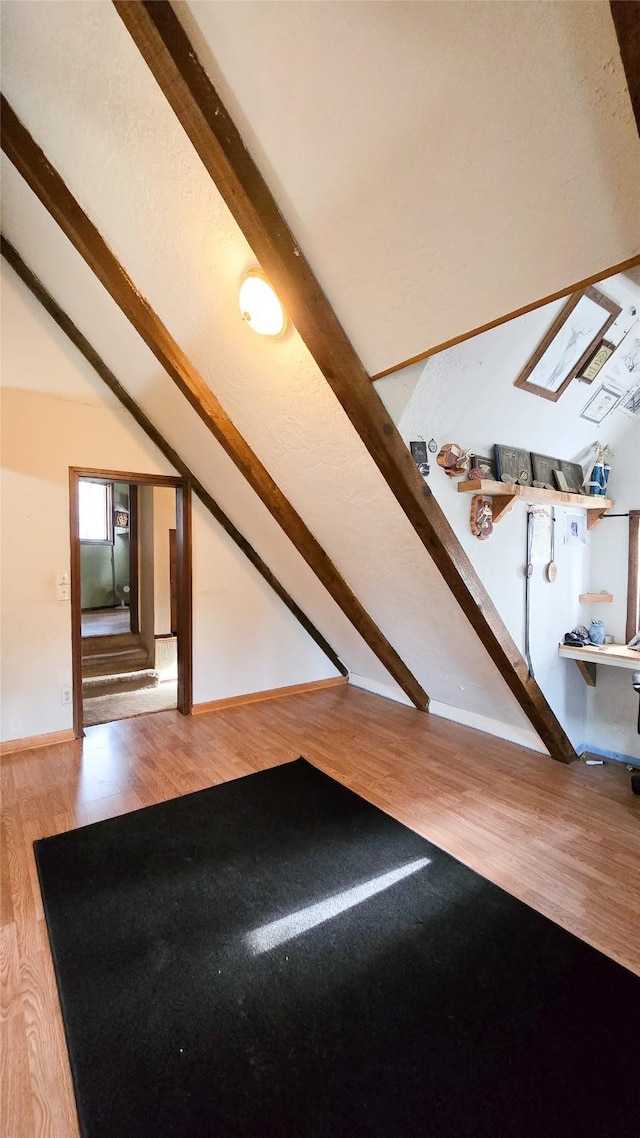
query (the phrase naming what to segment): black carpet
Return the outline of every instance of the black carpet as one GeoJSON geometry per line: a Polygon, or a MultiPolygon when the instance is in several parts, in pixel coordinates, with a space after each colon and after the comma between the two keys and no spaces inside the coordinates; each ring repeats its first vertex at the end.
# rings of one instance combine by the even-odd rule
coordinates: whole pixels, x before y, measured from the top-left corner
{"type": "Polygon", "coordinates": [[[417,1135],[438,1138],[565,1138],[639,1138],[640,980],[309,765],[298,761],[34,844],[63,1011],[82,1132],[85,1138],[242,1138],[417,1135]],[[272,923],[304,909],[323,922],[305,931],[272,923]],[[317,904],[335,895],[360,902],[330,918],[317,904]],[[377,878],[372,897],[347,892],[377,878]]]}

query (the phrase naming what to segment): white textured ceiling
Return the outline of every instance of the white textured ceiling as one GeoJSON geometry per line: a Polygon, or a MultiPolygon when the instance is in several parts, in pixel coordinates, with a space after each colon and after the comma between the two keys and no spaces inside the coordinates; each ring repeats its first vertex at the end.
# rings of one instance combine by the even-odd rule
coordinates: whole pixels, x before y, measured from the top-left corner
{"type": "MultiPolygon", "coordinates": [[[[3,4],[3,91],[132,277],[378,624],[434,699],[517,726],[525,726],[524,715],[466,621],[294,330],[277,343],[256,337],[242,323],[237,308],[237,283],[254,259],[110,3],[3,4]]],[[[388,678],[289,545],[261,504],[16,173],[7,162],[3,165],[4,232],[118,376],[354,671],[376,678],[388,678]]],[[[391,232],[382,233],[366,270],[374,293],[412,296],[414,308],[418,294],[393,252],[398,248],[391,232]]],[[[363,356],[363,337],[375,357],[381,335],[392,361],[405,353],[402,327],[365,304],[360,310],[360,329],[345,322],[363,356]]],[[[331,284],[320,274],[340,315],[356,284],[350,276],[354,249],[331,240],[327,258],[341,279],[331,284]]],[[[627,241],[624,222],[616,221],[619,240],[613,242],[608,216],[603,239],[614,261],[627,241]]],[[[477,282],[486,270],[475,247],[470,299],[485,296],[477,282]]],[[[410,279],[423,275],[421,234],[416,233],[410,279]]],[[[214,15],[226,14],[230,30],[242,5],[212,5],[214,15]]],[[[620,102],[620,121],[610,129],[625,137],[628,115],[620,102]]],[[[610,177],[618,186],[626,159],[621,157],[610,177]]],[[[355,19],[351,5],[326,5],[336,11],[355,19]]],[[[361,203],[367,203],[368,169],[365,164],[361,203]]],[[[296,27],[300,8],[318,9],[313,5],[290,5],[296,27]]],[[[263,6],[281,20],[280,4],[263,6]]],[[[210,5],[199,4],[197,14],[207,15],[210,5]]],[[[481,189],[483,173],[471,170],[481,189]]],[[[441,99],[455,95],[445,84],[441,99]]],[[[602,97],[609,106],[608,79],[602,97]]]]}
{"type": "Polygon", "coordinates": [[[640,146],[608,4],[599,0],[570,3],[533,0],[478,2],[274,2],[211,3],[199,1],[175,6],[196,49],[370,374],[374,374],[618,263],[640,251],[640,146]]]}

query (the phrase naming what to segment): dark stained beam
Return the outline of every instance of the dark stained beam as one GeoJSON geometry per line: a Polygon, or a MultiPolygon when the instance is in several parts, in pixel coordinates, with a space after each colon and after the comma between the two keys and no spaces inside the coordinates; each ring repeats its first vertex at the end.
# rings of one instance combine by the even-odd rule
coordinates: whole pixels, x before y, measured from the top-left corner
{"type": "Polygon", "coordinates": [[[611,0],[610,7],[628,87],[639,135],[640,135],[640,0],[611,0]]]}
{"type": "Polygon", "coordinates": [[[536,682],[532,680],[524,660],[428,486],[422,481],[403,441],[338,320],[225,107],[201,65],[188,38],[168,1],[113,0],[115,7],[227,205],[285,305],[299,333],[414,528],[511,691],[554,758],[570,763],[577,755],[536,682]]]}
{"type": "Polygon", "coordinates": [[[0,253],[42,306],[149,438],[174,468],[191,486],[195,493],[209,512],[333,664],[344,677],[349,674],[347,669],[331,646],[287,592],[260,556],[227,516],[212,496],[189,468],[123,386],[90,343],[22,259],[16,249],[4,236],[0,234],[0,253]]]}
{"type": "Polygon", "coordinates": [[[321,546],[244,439],[202,378],[136,287],[59,175],[2,95],[0,101],[0,136],[2,149],[118,305],[167,373],[203,420],[211,432],[244,476],[340,608],[396,682],[418,709],[428,711],[428,695],[344,580],[321,546]]]}

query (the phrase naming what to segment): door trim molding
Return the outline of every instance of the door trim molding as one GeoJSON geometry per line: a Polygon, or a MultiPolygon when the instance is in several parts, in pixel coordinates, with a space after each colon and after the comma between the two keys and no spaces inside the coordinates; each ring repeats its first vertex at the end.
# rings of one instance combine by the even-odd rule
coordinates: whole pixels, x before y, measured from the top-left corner
{"type": "Polygon", "coordinates": [[[76,738],[83,737],[81,590],[81,547],[79,532],[78,483],[83,478],[99,478],[128,483],[135,486],[143,485],[176,488],[177,566],[178,620],[178,687],[177,710],[184,715],[190,715],[192,710],[193,671],[192,652],[192,552],[191,487],[189,481],[175,477],[79,467],[69,467],[70,569],[73,708],[73,731],[76,738]]]}

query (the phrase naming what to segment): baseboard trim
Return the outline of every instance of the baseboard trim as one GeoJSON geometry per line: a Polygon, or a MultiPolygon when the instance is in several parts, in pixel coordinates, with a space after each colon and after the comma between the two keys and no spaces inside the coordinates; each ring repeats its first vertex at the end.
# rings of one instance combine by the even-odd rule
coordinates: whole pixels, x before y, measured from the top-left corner
{"type": "Polygon", "coordinates": [[[221,710],[232,707],[257,702],[281,698],[345,684],[348,682],[347,677],[338,676],[321,680],[251,693],[202,703],[194,704],[192,710],[193,715],[221,710]]]}
{"type": "Polygon", "coordinates": [[[73,741],[75,737],[73,729],[67,729],[61,731],[34,736],[11,740],[0,743],[0,756],[3,756],[19,752],[73,741]]]}
{"type": "Polygon", "coordinates": [[[483,715],[432,700],[429,709],[432,714],[496,737],[542,754],[549,755],[547,749],[534,731],[506,724],[483,715]]]}
{"type": "Polygon", "coordinates": [[[378,681],[352,673],[350,673],[348,679],[350,684],[368,692],[415,709],[413,702],[405,694],[399,687],[378,681]]]}
{"type": "Polygon", "coordinates": [[[640,768],[640,755],[634,756],[621,752],[603,749],[585,742],[575,749],[582,760],[591,757],[598,758],[602,758],[613,762],[617,762],[640,768]]]}

